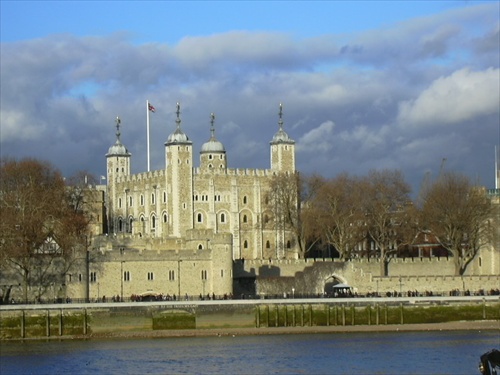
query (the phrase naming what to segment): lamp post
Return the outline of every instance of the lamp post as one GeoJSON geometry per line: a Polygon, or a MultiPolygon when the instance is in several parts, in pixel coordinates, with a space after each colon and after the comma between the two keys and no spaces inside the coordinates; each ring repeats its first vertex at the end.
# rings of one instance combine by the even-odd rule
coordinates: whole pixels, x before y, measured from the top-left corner
{"type": "Polygon", "coordinates": [[[120,298],[122,303],[123,301],[123,278],[124,280],[123,267],[124,261],[119,262],[121,263],[121,267],[120,268],[121,272],[120,276],[121,288],[121,295],[120,298]]]}
{"type": "Polygon", "coordinates": [[[292,297],[294,300],[294,295],[295,289],[296,288],[292,287],[292,297]]]}
{"type": "Polygon", "coordinates": [[[87,247],[85,257],[85,271],[86,275],[85,292],[85,302],[88,303],[90,302],[90,253],[89,249],[87,245],[84,245],[87,247]]]}
{"type": "Polygon", "coordinates": [[[180,258],[178,261],[178,297],[180,301],[181,291],[181,274],[180,276],[181,264],[182,260],[180,258]]]}

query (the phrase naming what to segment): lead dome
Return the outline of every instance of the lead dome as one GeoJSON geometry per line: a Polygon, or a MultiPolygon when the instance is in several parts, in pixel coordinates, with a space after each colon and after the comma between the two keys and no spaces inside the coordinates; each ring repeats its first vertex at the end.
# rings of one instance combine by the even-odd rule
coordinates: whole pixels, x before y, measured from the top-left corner
{"type": "Polygon", "coordinates": [[[211,113],[211,136],[209,140],[202,145],[200,153],[224,153],[226,152],[223,144],[215,138],[215,134],[214,123],[215,117],[214,113],[211,113]]]}

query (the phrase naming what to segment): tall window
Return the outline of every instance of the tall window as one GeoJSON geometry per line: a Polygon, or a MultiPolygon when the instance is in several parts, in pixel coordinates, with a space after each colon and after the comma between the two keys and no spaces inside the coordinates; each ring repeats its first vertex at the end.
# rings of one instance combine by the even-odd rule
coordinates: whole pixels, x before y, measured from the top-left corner
{"type": "Polygon", "coordinates": [[[126,281],[130,281],[130,272],[128,271],[124,271],[123,276],[123,280],[126,281]]]}
{"type": "Polygon", "coordinates": [[[151,195],[151,204],[155,204],[155,195],[153,192],[151,195]]]}
{"type": "Polygon", "coordinates": [[[198,213],[197,218],[197,222],[200,223],[202,222],[202,214],[200,213],[198,213]]]}
{"type": "Polygon", "coordinates": [[[169,280],[171,281],[175,280],[175,272],[174,270],[170,270],[169,273],[169,280]]]}
{"type": "Polygon", "coordinates": [[[221,223],[225,223],[225,214],[223,213],[221,213],[220,217],[220,221],[221,223]]]}
{"type": "Polygon", "coordinates": [[[91,283],[95,283],[97,280],[97,273],[95,272],[90,272],[90,281],[91,283]]]}
{"type": "Polygon", "coordinates": [[[206,270],[202,270],[201,273],[201,279],[203,280],[207,280],[207,272],[206,270]]]}
{"type": "Polygon", "coordinates": [[[154,273],[152,272],[148,272],[147,275],[148,280],[150,281],[154,280],[154,273]]]}

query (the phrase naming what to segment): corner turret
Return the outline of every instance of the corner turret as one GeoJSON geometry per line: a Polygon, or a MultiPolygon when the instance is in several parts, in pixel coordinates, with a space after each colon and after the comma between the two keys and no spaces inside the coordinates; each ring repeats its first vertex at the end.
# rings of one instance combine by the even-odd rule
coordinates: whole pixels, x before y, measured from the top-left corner
{"type": "Polygon", "coordinates": [[[280,102],[279,109],[279,122],[278,120],[279,130],[273,137],[272,141],[270,142],[271,148],[271,169],[276,171],[295,173],[295,141],[291,139],[283,129],[283,108],[280,102]]]}

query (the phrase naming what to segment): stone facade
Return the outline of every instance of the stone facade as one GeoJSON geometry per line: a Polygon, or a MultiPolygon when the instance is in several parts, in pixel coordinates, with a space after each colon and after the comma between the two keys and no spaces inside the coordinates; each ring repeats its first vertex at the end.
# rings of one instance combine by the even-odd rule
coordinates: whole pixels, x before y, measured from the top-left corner
{"type": "MultiPolygon", "coordinates": [[[[82,298],[87,294],[90,299],[115,296],[128,298],[133,294],[155,293],[174,296],[228,295],[232,294],[232,261],[238,259],[298,259],[298,252],[292,233],[272,223],[272,209],[267,197],[272,177],[282,173],[295,174],[295,142],[283,131],[282,109],[280,104],[278,130],[270,142],[270,169],[228,169],[225,147],[215,138],[214,115],[211,116],[211,137],[201,148],[199,166],[194,166],[193,145],[181,127],[180,106],[177,105],[175,130],[167,138],[165,145],[165,169],[131,175],[131,155],[120,140],[120,118],[116,122],[116,141],[107,152],[107,185],[97,186],[96,190],[104,193],[102,202],[106,215],[99,232],[100,221],[93,225],[93,241],[90,247],[89,273],[90,287],[87,293],[84,275],[67,280],[67,296],[82,298]]],[[[98,211],[94,202],[93,210],[98,211]]]]}
{"type": "MultiPolygon", "coordinates": [[[[157,294],[195,297],[213,295],[247,294],[257,296],[281,295],[290,293],[323,295],[331,285],[339,282],[351,285],[359,294],[415,291],[445,294],[452,290],[473,291],[497,289],[500,281],[500,210],[496,210],[492,221],[497,229],[491,243],[484,247],[468,267],[465,276],[456,276],[452,258],[441,257],[393,258],[389,264],[387,277],[380,277],[380,260],[362,258],[343,262],[332,259],[300,259],[294,246],[287,248],[293,234],[279,229],[268,219],[273,216],[266,197],[271,179],[278,173],[295,173],[295,156],[294,143],[283,130],[281,105],[277,132],[270,142],[270,169],[232,169],[227,167],[227,157],[224,146],[215,138],[214,119],[212,115],[210,140],[201,146],[199,167],[193,165],[193,145],[181,129],[180,109],[178,105],[176,127],[165,143],[165,170],[130,174],[131,155],[120,142],[119,121],[117,121],[117,140],[107,154],[107,185],[96,187],[104,195],[92,194],[93,208],[99,213],[99,202],[106,208],[106,217],[96,223],[90,261],[90,289],[86,291],[85,275],[80,275],[67,284],[67,295],[81,298],[87,294],[91,300],[114,296],[127,298],[134,294],[157,294]],[[107,234],[98,232],[98,227],[107,228],[107,234]]],[[[490,193],[496,207],[500,204],[499,190],[490,193]]]]}

